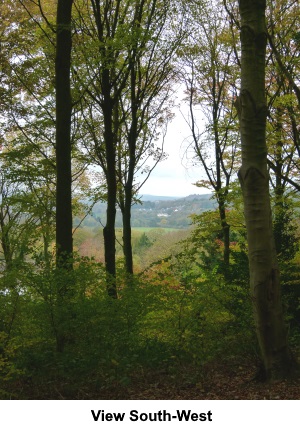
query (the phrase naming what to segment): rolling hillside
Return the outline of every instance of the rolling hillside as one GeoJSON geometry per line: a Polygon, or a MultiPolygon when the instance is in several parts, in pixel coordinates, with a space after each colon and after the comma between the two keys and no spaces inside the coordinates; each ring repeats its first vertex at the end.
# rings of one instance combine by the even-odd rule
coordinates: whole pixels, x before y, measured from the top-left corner
{"type": "MultiPolygon", "coordinates": [[[[140,203],[133,204],[132,211],[132,227],[150,227],[155,228],[159,227],[170,228],[187,228],[190,224],[189,216],[192,214],[198,214],[205,211],[214,209],[215,203],[210,194],[194,194],[182,198],[154,196],[147,195],[141,196],[140,203]]],[[[91,214],[83,221],[83,226],[99,226],[99,224],[105,224],[106,214],[106,202],[98,202],[94,207],[91,214]]],[[[116,227],[122,227],[121,210],[117,209],[116,227]]]]}

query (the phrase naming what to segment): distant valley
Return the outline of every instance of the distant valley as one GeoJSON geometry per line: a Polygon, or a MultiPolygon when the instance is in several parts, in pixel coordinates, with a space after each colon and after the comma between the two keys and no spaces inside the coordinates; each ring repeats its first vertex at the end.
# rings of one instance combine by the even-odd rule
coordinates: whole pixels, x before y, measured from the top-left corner
{"type": "MultiPolygon", "coordinates": [[[[215,209],[216,203],[211,194],[194,194],[184,197],[179,197],[157,196],[147,195],[141,196],[139,202],[134,204],[132,208],[132,228],[148,228],[174,228],[178,229],[187,228],[191,223],[189,216],[192,214],[198,214],[204,211],[215,209]]],[[[105,223],[106,217],[106,202],[99,202],[94,205],[91,214],[86,217],[81,226],[95,227],[105,223]]],[[[121,209],[117,209],[116,228],[122,227],[121,209]]],[[[75,221],[79,222],[79,219],[75,221]]]]}

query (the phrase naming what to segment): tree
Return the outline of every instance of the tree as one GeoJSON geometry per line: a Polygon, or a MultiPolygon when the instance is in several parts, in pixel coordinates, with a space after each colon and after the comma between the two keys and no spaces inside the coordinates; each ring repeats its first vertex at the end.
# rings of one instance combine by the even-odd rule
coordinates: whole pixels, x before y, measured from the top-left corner
{"type": "Polygon", "coordinates": [[[76,35],[75,41],[76,45],[76,77],[78,91],[81,95],[80,100],[80,112],[83,122],[84,145],[89,154],[90,160],[101,166],[106,185],[105,198],[107,202],[106,217],[106,222],[103,230],[108,293],[112,298],[117,298],[116,278],[116,255],[115,244],[116,240],[115,225],[117,198],[117,150],[119,131],[120,111],[118,103],[119,96],[126,86],[129,71],[126,67],[128,60],[126,53],[126,47],[130,40],[128,28],[134,27],[134,18],[132,2],[128,1],[124,4],[119,0],[114,3],[108,0],[101,2],[97,0],[92,0],[76,5],[76,18],[80,30],[76,35]]]}
{"type": "Polygon", "coordinates": [[[265,93],[265,60],[267,35],[266,31],[265,12],[266,4],[265,0],[240,0],[239,7],[241,22],[241,91],[236,103],[240,122],[242,153],[242,165],[239,172],[239,177],[243,194],[245,217],[247,232],[250,278],[250,284],[256,330],[263,361],[264,376],[268,379],[285,375],[290,371],[292,361],[287,339],[287,332],[283,315],[280,288],[279,272],[272,226],[272,219],[269,192],[269,177],[267,167],[266,127],[267,107],[265,93]]]}
{"type": "Polygon", "coordinates": [[[26,199],[22,188],[22,184],[14,181],[10,176],[5,167],[1,162],[0,187],[0,243],[3,256],[4,263],[4,268],[7,272],[11,271],[13,267],[24,261],[25,257],[29,252],[29,250],[35,240],[34,235],[36,224],[36,219],[34,215],[26,211],[26,199]]]}
{"type": "MultiPolygon", "coordinates": [[[[31,233],[31,243],[35,242],[35,247],[30,246],[32,252],[27,254],[31,259],[35,257],[39,260],[44,261],[46,266],[50,268],[51,253],[52,243],[55,236],[55,228],[54,224],[55,216],[55,165],[51,157],[45,158],[21,133],[15,133],[15,137],[6,135],[8,141],[4,143],[1,155],[1,166],[7,182],[9,181],[14,189],[15,198],[20,207],[21,215],[21,221],[24,216],[31,217],[35,226],[31,233]]],[[[44,145],[40,140],[39,144],[39,148],[43,153],[44,145]]],[[[25,130],[28,126],[24,126],[25,130]]]]}
{"type": "MultiPolygon", "coordinates": [[[[67,60],[62,52],[55,59],[56,45],[56,37],[61,39],[56,30],[55,22],[57,11],[54,2],[34,2],[30,0],[18,0],[22,7],[11,5],[11,24],[4,33],[2,49],[3,69],[6,73],[5,86],[5,96],[1,107],[6,163],[11,163],[11,169],[18,180],[23,182],[27,192],[31,192],[32,209],[39,212],[44,238],[44,255],[47,260],[47,250],[51,244],[53,227],[52,218],[57,205],[56,215],[59,219],[57,231],[57,256],[58,266],[65,257],[70,262],[72,246],[72,209],[70,209],[71,183],[74,191],[80,182],[85,166],[78,154],[75,143],[80,140],[75,115],[72,116],[72,137],[71,134],[71,107],[68,112],[69,120],[65,121],[67,112],[63,103],[71,104],[64,95],[66,84],[60,84],[58,98],[56,98],[55,77],[59,82],[64,76],[63,70],[66,65],[60,62],[67,60]],[[58,197],[59,203],[53,205],[53,198],[58,197]],[[72,176],[70,179],[71,159],[72,150],[72,176]],[[57,186],[56,175],[60,179],[57,186]],[[56,110],[56,103],[61,106],[56,110]],[[57,67],[57,73],[55,73],[55,62],[57,67]],[[66,125],[68,130],[62,131],[66,125]],[[64,245],[68,250],[62,250],[64,245]],[[65,200],[66,192],[69,196],[65,200]],[[13,25],[18,21],[18,25],[13,25]],[[68,212],[68,217],[64,211],[68,212]]],[[[66,74],[70,84],[70,63],[66,74]]],[[[78,205],[73,198],[73,212],[78,205]]],[[[63,44],[65,39],[63,34],[63,44]]]]}
{"type": "Polygon", "coordinates": [[[270,46],[267,52],[267,67],[266,71],[267,91],[267,97],[269,112],[269,120],[267,132],[267,138],[269,151],[268,164],[271,171],[271,178],[277,196],[281,199],[280,193],[284,193],[287,188],[299,191],[300,187],[297,180],[299,173],[300,136],[298,124],[299,120],[299,95],[297,91],[297,79],[300,69],[300,65],[298,53],[299,42],[295,25],[298,15],[298,2],[286,2],[281,0],[271,2],[267,11],[268,21],[268,38],[270,46]]]}
{"type": "Polygon", "coordinates": [[[70,265],[73,250],[72,229],[72,183],[71,160],[71,120],[72,106],[70,76],[71,64],[71,49],[72,45],[71,22],[72,8],[73,0],[58,0],[57,7],[56,32],[55,82],[56,98],[56,169],[57,173],[56,194],[56,243],[57,263],[58,267],[70,265]]]}
{"type": "Polygon", "coordinates": [[[107,209],[106,224],[103,229],[105,248],[105,261],[108,277],[109,293],[116,297],[115,272],[115,227],[116,203],[120,206],[123,218],[123,246],[127,273],[133,273],[131,238],[131,207],[139,188],[148,177],[157,163],[164,156],[162,146],[155,144],[159,134],[164,129],[170,117],[167,104],[171,91],[170,81],[174,74],[171,64],[177,42],[169,43],[166,36],[172,20],[169,13],[172,5],[168,2],[163,4],[157,0],[137,0],[124,2],[117,1],[114,6],[109,2],[92,1],[92,20],[88,9],[78,10],[78,18],[81,32],[78,36],[78,64],[82,65],[75,71],[82,96],[81,114],[84,119],[86,131],[85,146],[92,158],[103,170],[106,184],[105,197],[107,201],[107,209]],[[141,180],[136,178],[142,171],[146,174],[141,180]],[[148,162],[153,163],[150,168],[148,162]]]}
{"type": "Polygon", "coordinates": [[[228,272],[230,257],[230,226],[227,219],[228,199],[232,178],[237,169],[236,164],[238,133],[236,121],[236,114],[232,100],[237,90],[237,68],[235,62],[235,53],[234,44],[230,33],[228,20],[218,5],[202,2],[202,12],[200,18],[194,4],[190,5],[191,22],[191,29],[187,45],[183,50],[183,82],[185,86],[186,100],[189,110],[187,119],[191,132],[191,143],[194,163],[199,163],[204,170],[206,178],[198,181],[195,185],[213,190],[218,205],[221,230],[219,237],[223,242],[223,263],[225,272],[228,272]],[[213,14],[214,20],[210,19],[213,14]]]}
{"type": "Polygon", "coordinates": [[[299,14],[299,6],[298,1],[293,0],[289,2],[278,0],[274,0],[270,2],[270,7],[268,13],[269,18],[267,35],[269,43],[278,66],[281,72],[287,80],[298,101],[298,106],[300,106],[300,89],[299,82],[295,73],[295,69],[299,68],[299,55],[298,55],[300,40],[300,34],[299,29],[297,26],[299,14]],[[280,27],[280,31],[278,33],[278,27],[280,27]]]}
{"type": "MultiPolygon", "coordinates": [[[[119,114],[118,99],[126,84],[129,72],[127,66],[128,58],[124,49],[128,40],[124,23],[129,24],[126,20],[128,14],[130,23],[134,27],[131,4],[127,2],[123,5],[120,0],[116,1],[113,6],[108,0],[102,3],[98,0],[91,0],[92,14],[94,21],[87,30],[90,42],[96,48],[98,65],[93,63],[92,58],[88,58],[86,63],[89,78],[93,80],[92,90],[87,89],[88,94],[93,102],[97,106],[98,120],[98,127],[100,126],[103,133],[99,140],[99,132],[92,132],[92,136],[95,146],[95,153],[104,172],[107,190],[106,224],[103,229],[105,256],[105,263],[107,274],[107,287],[108,293],[112,298],[117,298],[116,275],[116,255],[115,244],[116,238],[115,225],[117,198],[117,179],[116,168],[119,121],[119,114]]],[[[96,123],[89,124],[89,130],[93,129],[96,123]]],[[[88,108],[91,114],[91,104],[88,108]]]]}
{"type": "Polygon", "coordinates": [[[22,294],[22,278],[26,268],[26,259],[31,253],[38,240],[36,233],[37,227],[36,217],[31,213],[27,211],[28,203],[23,184],[15,180],[11,174],[10,169],[1,161],[0,186],[0,266],[1,280],[0,285],[1,299],[1,305],[4,311],[1,315],[0,332],[5,334],[4,338],[5,342],[0,343],[5,346],[8,344],[18,313],[22,294]]]}
{"type": "Polygon", "coordinates": [[[135,27],[132,31],[133,35],[128,51],[128,67],[129,73],[127,90],[121,93],[120,98],[121,116],[122,120],[118,156],[119,205],[122,213],[123,223],[123,247],[125,259],[125,266],[127,273],[133,274],[133,265],[131,235],[131,208],[136,194],[148,178],[158,162],[164,158],[163,145],[163,136],[161,147],[155,143],[160,133],[166,128],[171,115],[169,109],[168,102],[172,93],[172,85],[175,81],[175,68],[172,64],[176,49],[181,41],[181,25],[177,21],[177,31],[172,26],[172,18],[169,17],[171,9],[175,14],[175,6],[168,1],[161,4],[155,0],[148,1],[137,1],[135,7],[135,27]],[[147,177],[136,178],[141,171],[145,173],[147,177]],[[151,167],[147,166],[148,162],[152,163],[151,167]],[[169,38],[164,37],[167,31],[169,38]]]}
{"type": "MultiPolygon", "coordinates": [[[[10,23],[3,33],[1,51],[1,63],[3,75],[3,96],[1,100],[1,165],[16,190],[20,189],[19,200],[22,204],[22,211],[32,216],[36,225],[34,237],[43,238],[43,250],[39,257],[49,261],[50,257],[50,248],[54,229],[53,220],[55,205],[55,166],[54,147],[55,126],[53,81],[54,75],[54,48],[53,31],[48,31],[48,23],[45,27],[40,17],[40,10],[34,2],[20,0],[8,5],[10,23]]],[[[4,5],[0,7],[2,14],[4,5]]],[[[35,255],[39,252],[36,248],[35,255]]],[[[53,5],[49,5],[51,11],[53,5]]]]}
{"type": "Polygon", "coordinates": [[[70,73],[71,69],[71,51],[72,45],[71,22],[73,0],[58,0],[57,6],[56,27],[55,82],[56,104],[56,141],[55,145],[56,155],[56,262],[57,268],[61,270],[56,281],[58,313],[58,323],[56,333],[56,346],[58,352],[63,352],[65,347],[66,340],[65,325],[65,320],[70,317],[68,311],[68,306],[71,286],[71,279],[68,273],[73,266],[72,256],[73,252],[72,223],[72,183],[71,152],[72,148],[71,141],[71,121],[72,107],[70,73]],[[65,276],[61,275],[65,272],[65,276]]]}

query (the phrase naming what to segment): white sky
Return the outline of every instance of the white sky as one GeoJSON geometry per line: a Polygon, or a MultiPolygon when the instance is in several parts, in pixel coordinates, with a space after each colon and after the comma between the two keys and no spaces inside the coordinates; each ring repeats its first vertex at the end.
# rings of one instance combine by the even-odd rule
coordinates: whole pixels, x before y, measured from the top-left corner
{"type": "Polygon", "coordinates": [[[210,192],[206,189],[197,187],[193,184],[203,176],[203,172],[200,166],[196,167],[187,167],[187,162],[184,155],[187,144],[187,139],[190,134],[190,131],[181,113],[179,111],[169,125],[165,141],[164,151],[169,155],[167,159],[158,164],[140,191],[140,194],[148,194],[160,196],[173,196],[184,197],[193,194],[204,194],[210,192]]]}

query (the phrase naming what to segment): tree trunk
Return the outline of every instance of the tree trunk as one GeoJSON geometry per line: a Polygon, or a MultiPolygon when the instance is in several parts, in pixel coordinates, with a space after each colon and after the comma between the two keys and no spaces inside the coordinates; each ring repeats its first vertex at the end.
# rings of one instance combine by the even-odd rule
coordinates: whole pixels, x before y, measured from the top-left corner
{"type": "Polygon", "coordinates": [[[115,240],[116,242],[115,227],[117,196],[116,160],[116,142],[114,128],[113,112],[115,107],[115,103],[111,94],[111,87],[109,74],[109,70],[105,69],[102,74],[102,85],[103,99],[104,99],[102,107],[104,119],[104,140],[105,146],[106,172],[105,170],[107,185],[107,215],[106,224],[103,230],[104,241],[105,263],[107,275],[107,291],[110,296],[117,299],[116,274],[116,261],[115,240]]]}
{"type": "Polygon", "coordinates": [[[135,94],[135,70],[131,69],[131,110],[132,120],[130,130],[128,137],[129,158],[128,175],[124,189],[125,195],[125,199],[123,217],[123,241],[125,261],[125,265],[127,274],[133,274],[133,263],[132,246],[131,213],[133,193],[134,170],[136,165],[136,145],[138,137],[137,124],[137,106],[135,94]]]}
{"type": "Polygon", "coordinates": [[[223,256],[223,269],[225,277],[227,278],[229,273],[230,257],[230,228],[226,218],[226,197],[228,193],[228,188],[229,182],[228,173],[225,171],[224,166],[223,154],[221,148],[219,129],[220,103],[220,96],[218,88],[219,80],[214,77],[213,80],[213,113],[212,111],[213,119],[214,140],[215,150],[216,178],[215,189],[217,196],[218,206],[220,219],[222,230],[222,237],[224,245],[223,256]],[[225,174],[227,191],[224,189],[222,185],[222,173],[225,174]]]}
{"type": "Polygon", "coordinates": [[[6,270],[8,271],[12,268],[13,256],[9,234],[8,232],[9,228],[5,223],[5,214],[4,216],[1,209],[0,216],[1,240],[1,244],[4,256],[6,270]]]}
{"type": "Polygon", "coordinates": [[[266,49],[265,0],[240,0],[239,4],[241,20],[241,47],[242,51],[241,68],[241,93],[237,101],[237,105],[240,121],[242,152],[242,166],[239,172],[239,177],[243,194],[248,243],[250,275],[250,284],[256,329],[264,366],[264,376],[268,379],[285,375],[290,370],[291,358],[287,342],[287,332],[283,315],[280,290],[279,272],[272,228],[272,222],[269,192],[269,180],[267,167],[266,122],[267,109],[265,97],[265,53],[266,49]]]}
{"type": "Polygon", "coordinates": [[[70,84],[71,50],[72,45],[71,26],[71,16],[73,0],[58,0],[57,9],[57,21],[55,71],[56,101],[56,153],[57,175],[56,206],[56,248],[57,266],[59,267],[72,265],[71,260],[73,248],[72,235],[72,199],[71,186],[72,182],[71,165],[71,114],[72,106],[70,84]]]}
{"type": "Polygon", "coordinates": [[[122,214],[123,222],[123,251],[125,259],[125,269],[127,274],[133,274],[133,265],[132,244],[132,240],[131,217],[132,193],[132,186],[126,184],[125,189],[125,199],[124,210],[122,214]]]}
{"type": "Polygon", "coordinates": [[[57,7],[56,36],[55,79],[56,99],[56,163],[57,173],[56,196],[56,265],[59,270],[66,271],[66,275],[62,278],[58,275],[57,284],[57,318],[55,330],[56,336],[56,348],[58,352],[63,352],[65,347],[66,339],[66,334],[64,328],[66,318],[65,313],[68,302],[67,298],[70,291],[71,284],[69,280],[68,272],[72,270],[73,265],[72,260],[73,247],[72,232],[72,193],[71,189],[72,185],[71,160],[71,119],[72,105],[70,83],[71,53],[72,44],[71,25],[71,17],[73,0],[58,0],[57,7]]]}
{"type": "Polygon", "coordinates": [[[132,235],[131,222],[131,212],[133,196],[134,192],[133,187],[135,169],[137,161],[136,157],[137,141],[139,136],[138,125],[138,108],[140,101],[137,95],[139,88],[136,77],[137,77],[137,72],[136,68],[138,60],[137,59],[137,53],[135,50],[130,65],[130,106],[131,120],[129,133],[127,139],[129,159],[127,177],[125,180],[124,193],[124,203],[121,208],[123,221],[123,251],[125,259],[125,269],[127,274],[132,275],[133,273],[132,235]]]}
{"type": "Polygon", "coordinates": [[[220,219],[222,230],[222,237],[224,245],[223,256],[224,272],[225,276],[227,276],[229,272],[230,258],[230,226],[227,222],[226,215],[226,207],[225,200],[223,192],[222,191],[222,195],[218,195],[218,206],[220,219]]]}

